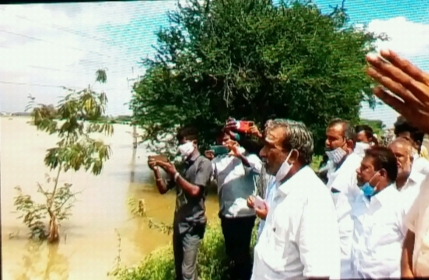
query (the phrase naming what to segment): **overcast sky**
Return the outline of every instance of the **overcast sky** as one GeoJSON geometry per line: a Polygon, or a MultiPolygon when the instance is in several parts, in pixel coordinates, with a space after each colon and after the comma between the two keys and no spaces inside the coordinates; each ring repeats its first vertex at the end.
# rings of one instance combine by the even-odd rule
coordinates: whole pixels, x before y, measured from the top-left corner
{"type": "MultiPolygon", "coordinates": [[[[167,24],[166,11],[176,8],[175,1],[140,1],[136,2],[121,2],[17,5],[0,5],[0,111],[12,112],[23,111],[28,101],[26,97],[30,94],[42,103],[55,103],[64,93],[59,86],[65,86],[81,89],[94,81],[96,69],[107,68],[108,83],[103,86],[109,97],[108,115],[129,114],[128,106],[123,104],[129,101],[131,94],[126,80],[144,72],[139,63],[142,58],[154,53],[151,45],[156,44],[155,31],[167,24]]],[[[350,0],[345,2],[353,24],[366,23],[371,31],[387,33],[392,38],[390,42],[382,43],[379,47],[389,47],[404,55],[425,70],[429,70],[429,9],[423,0],[418,1],[400,0],[391,1],[381,0],[350,0]]],[[[342,1],[321,0],[315,1],[325,11],[329,11],[329,5],[336,5],[342,1]]]]}

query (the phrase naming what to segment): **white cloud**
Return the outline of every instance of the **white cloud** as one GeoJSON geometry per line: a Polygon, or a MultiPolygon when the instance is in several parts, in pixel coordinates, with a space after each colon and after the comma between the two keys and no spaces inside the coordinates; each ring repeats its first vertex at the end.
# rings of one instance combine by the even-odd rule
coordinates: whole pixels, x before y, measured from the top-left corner
{"type": "Polygon", "coordinates": [[[389,48],[408,58],[423,56],[429,55],[429,24],[418,23],[408,20],[404,17],[396,17],[385,20],[375,19],[369,23],[367,29],[372,32],[379,33],[386,33],[390,39],[389,41],[379,42],[378,45],[379,49],[384,48],[389,48]]]}
{"type": "Polygon", "coordinates": [[[109,38],[109,33],[99,34],[99,27],[125,26],[135,16],[142,12],[142,2],[105,2],[103,3],[86,3],[34,5],[17,5],[1,6],[0,11],[0,80],[16,84],[8,84],[0,83],[1,111],[22,111],[26,104],[26,97],[30,92],[40,102],[55,103],[55,99],[65,93],[61,89],[52,87],[45,87],[26,85],[17,85],[17,83],[76,87],[85,87],[94,80],[96,70],[102,67],[108,68],[108,84],[97,88],[103,88],[108,92],[110,101],[108,114],[122,114],[128,110],[123,105],[131,96],[127,83],[127,77],[132,77],[131,67],[134,66],[134,76],[140,72],[135,62],[140,57],[129,57],[124,49],[126,43],[121,46],[111,43],[115,38],[109,38]]]}

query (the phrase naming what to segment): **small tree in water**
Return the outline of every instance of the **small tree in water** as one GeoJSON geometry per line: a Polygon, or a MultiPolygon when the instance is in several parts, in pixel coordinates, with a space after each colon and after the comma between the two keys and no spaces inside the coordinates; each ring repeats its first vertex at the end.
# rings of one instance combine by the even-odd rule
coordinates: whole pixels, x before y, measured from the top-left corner
{"type": "MultiPolygon", "coordinates": [[[[30,195],[24,194],[20,187],[16,187],[18,195],[15,199],[14,203],[24,222],[30,229],[32,238],[46,239],[50,242],[55,242],[59,240],[59,229],[60,221],[69,218],[77,192],[72,191],[72,185],[67,183],[60,185],[59,180],[62,173],[70,170],[77,171],[83,168],[95,175],[100,175],[105,160],[109,159],[111,152],[110,146],[105,144],[100,140],[96,140],[90,137],[90,133],[104,133],[108,135],[113,134],[113,126],[106,121],[102,124],[99,120],[105,112],[108,100],[105,92],[97,93],[89,86],[81,91],[77,91],[65,88],[69,93],[58,104],[54,110],[49,106],[42,104],[34,105],[34,98],[30,98],[30,102],[26,109],[32,109],[32,122],[39,130],[58,135],[59,139],[55,147],[48,149],[43,163],[52,170],[57,170],[54,179],[46,174],[47,184],[52,183],[52,187],[45,187],[38,183],[37,191],[44,196],[43,203],[36,203],[30,195]],[[47,230],[44,221],[45,217],[49,217],[49,226],[47,230]]],[[[97,70],[95,83],[107,83],[106,70],[97,70]]]]}

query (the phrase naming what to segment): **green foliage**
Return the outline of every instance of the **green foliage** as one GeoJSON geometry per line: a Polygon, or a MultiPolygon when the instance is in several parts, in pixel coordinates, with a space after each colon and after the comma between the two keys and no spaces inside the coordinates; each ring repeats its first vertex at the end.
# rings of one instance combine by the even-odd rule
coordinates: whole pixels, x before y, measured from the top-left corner
{"type": "MultiPolygon", "coordinates": [[[[27,110],[32,109],[32,123],[39,130],[52,134],[56,134],[59,139],[55,147],[48,149],[44,161],[46,166],[58,172],[52,180],[47,174],[47,183],[52,183],[54,187],[45,189],[38,183],[38,192],[44,195],[44,203],[38,204],[30,196],[23,193],[20,187],[17,187],[18,195],[15,199],[15,205],[18,212],[20,212],[24,223],[30,228],[32,237],[36,236],[42,239],[47,237],[50,242],[58,241],[60,221],[66,219],[71,215],[71,211],[76,193],[71,190],[71,184],[59,185],[59,178],[62,172],[70,170],[77,171],[83,169],[97,175],[101,173],[104,161],[109,159],[111,152],[110,145],[105,145],[102,141],[91,138],[91,133],[104,133],[110,136],[113,132],[113,126],[108,123],[99,123],[91,122],[99,119],[104,113],[108,101],[105,92],[97,93],[89,87],[79,91],[67,89],[67,94],[56,106],[40,104],[36,105],[33,97],[29,96],[30,101],[27,110]],[[49,215],[49,227],[46,231],[43,220],[49,215]]],[[[106,83],[107,77],[105,70],[97,70],[96,75],[96,82],[106,83]]]]}
{"type": "MultiPolygon", "coordinates": [[[[26,195],[19,186],[15,187],[18,194],[15,198],[14,205],[16,206],[16,210],[20,213],[19,219],[22,219],[24,224],[30,229],[30,237],[36,239],[44,240],[48,237],[45,224],[42,222],[46,217],[48,213],[48,206],[52,203],[51,211],[59,222],[66,219],[71,215],[71,210],[77,194],[71,191],[71,184],[65,183],[61,186],[57,186],[56,193],[48,190],[45,190],[41,184],[37,182],[37,192],[44,196],[44,203],[36,203],[30,195],[26,195]]],[[[51,178],[48,174],[45,174],[46,182],[48,184],[52,182],[57,183],[55,178],[51,178]]]]}
{"type": "Polygon", "coordinates": [[[344,7],[336,7],[331,14],[325,15],[311,2],[288,1],[277,5],[265,0],[221,0],[206,1],[192,0],[185,6],[168,14],[170,25],[157,32],[158,40],[155,58],[143,60],[147,70],[141,81],[134,86],[135,93],[130,104],[136,123],[144,129],[146,138],[157,149],[156,143],[167,142],[163,147],[170,147],[170,137],[178,125],[190,124],[196,126],[201,133],[200,146],[204,147],[215,140],[213,127],[224,123],[229,116],[254,120],[260,127],[269,118],[289,118],[303,121],[315,134],[317,154],[323,154],[326,124],[335,116],[357,123],[361,101],[365,100],[375,105],[370,89],[371,82],[364,71],[366,53],[373,50],[375,41],[386,38],[350,26],[344,7]]]}
{"type": "MultiPolygon", "coordinates": [[[[218,222],[207,226],[205,235],[199,250],[198,259],[198,267],[199,279],[204,280],[221,280],[228,279],[226,275],[226,258],[223,237],[221,228],[218,222]]],[[[120,280],[158,280],[160,279],[171,280],[175,279],[173,253],[172,248],[172,244],[169,244],[156,250],[150,254],[138,265],[130,268],[124,267],[117,269],[109,274],[120,280]]],[[[252,246],[253,247],[256,241],[256,231],[254,231],[252,246]]]]}

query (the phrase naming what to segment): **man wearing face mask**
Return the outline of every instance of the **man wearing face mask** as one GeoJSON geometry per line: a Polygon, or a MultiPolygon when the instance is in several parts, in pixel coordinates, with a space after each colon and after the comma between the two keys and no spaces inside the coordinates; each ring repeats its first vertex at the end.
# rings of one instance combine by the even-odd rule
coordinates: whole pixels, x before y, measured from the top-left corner
{"type": "Polygon", "coordinates": [[[362,157],[353,152],[355,145],[355,130],[347,120],[335,119],[330,122],[326,131],[326,153],[329,159],[328,163],[329,167],[328,174],[328,180],[327,187],[335,192],[340,192],[348,197],[351,203],[359,193],[359,189],[357,186],[356,177],[354,171],[359,167],[362,157]]]}
{"type": "Polygon", "coordinates": [[[377,137],[375,139],[373,131],[371,127],[367,125],[359,125],[355,127],[356,135],[356,142],[354,150],[354,152],[362,157],[364,156],[364,151],[370,147],[374,145],[378,145],[377,137]]]}
{"type": "Polygon", "coordinates": [[[361,279],[400,278],[400,264],[402,243],[406,232],[406,227],[404,223],[404,219],[406,212],[401,194],[396,190],[395,183],[397,178],[398,170],[397,161],[395,156],[389,148],[376,146],[365,151],[365,156],[362,160],[360,168],[356,169],[358,184],[362,189],[362,193],[357,197],[353,206],[352,215],[354,222],[354,229],[352,251],[352,265],[350,270],[354,272],[354,276],[361,279]]]}
{"type": "Polygon", "coordinates": [[[425,175],[429,175],[429,161],[425,158],[420,156],[421,151],[424,138],[424,133],[420,131],[416,128],[411,125],[403,116],[399,116],[396,121],[394,125],[394,133],[397,138],[401,137],[411,142],[414,151],[413,154],[414,161],[413,166],[413,171],[419,172],[425,175]]]}
{"type": "Polygon", "coordinates": [[[212,172],[212,166],[210,160],[200,155],[197,145],[197,132],[194,128],[186,127],[178,130],[177,137],[179,144],[178,149],[185,163],[183,172],[178,172],[172,163],[159,161],[149,158],[148,165],[154,172],[158,189],[161,194],[164,194],[175,187],[177,195],[173,226],[173,246],[176,276],[176,280],[193,280],[197,279],[197,255],[199,246],[204,235],[206,224],[205,208],[206,186],[209,184],[212,172]],[[166,180],[162,179],[158,166],[161,167],[170,177],[166,180]]]}
{"type": "Polygon", "coordinates": [[[398,175],[395,184],[396,188],[400,191],[404,199],[407,203],[410,208],[420,191],[420,187],[425,177],[424,175],[418,172],[412,172],[413,158],[413,147],[411,143],[405,139],[400,137],[394,140],[389,146],[389,147],[397,158],[398,170],[398,175]]]}
{"type": "Polygon", "coordinates": [[[265,224],[254,251],[254,262],[252,280],[278,280],[297,278],[340,279],[340,252],[338,228],[334,205],[329,191],[309,166],[311,162],[313,153],[313,136],[303,123],[287,120],[274,120],[267,125],[265,133],[265,144],[259,155],[266,161],[266,172],[276,177],[276,184],[273,190],[273,197],[269,206],[265,224]]]}
{"type": "Polygon", "coordinates": [[[355,130],[347,120],[335,119],[329,123],[326,133],[326,154],[329,159],[327,164],[328,172],[327,176],[328,180],[326,185],[331,191],[336,209],[336,213],[338,221],[339,229],[341,253],[341,278],[351,278],[350,266],[351,266],[350,260],[353,230],[354,224],[351,215],[353,201],[360,192],[357,182],[355,171],[360,165],[362,157],[353,152],[356,137],[355,130]]]}

